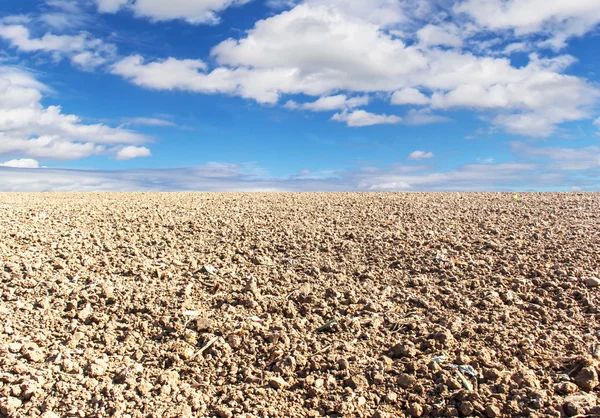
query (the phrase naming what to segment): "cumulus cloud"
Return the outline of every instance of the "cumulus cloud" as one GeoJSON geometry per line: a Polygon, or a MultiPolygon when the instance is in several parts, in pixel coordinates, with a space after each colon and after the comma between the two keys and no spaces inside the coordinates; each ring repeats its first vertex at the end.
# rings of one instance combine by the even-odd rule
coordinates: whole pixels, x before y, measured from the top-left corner
{"type": "Polygon", "coordinates": [[[49,91],[30,74],[13,68],[0,66],[0,154],[18,154],[34,158],[46,158],[58,160],[70,160],[82,158],[95,154],[109,153],[108,147],[142,144],[149,141],[148,137],[127,129],[115,128],[102,124],[84,124],[79,116],[71,114],[64,114],[59,106],[47,106],[42,105],[43,91],[49,91]]]}
{"type": "Polygon", "coordinates": [[[593,0],[554,0],[550,2],[543,0],[467,0],[456,4],[454,8],[456,12],[469,15],[476,23],[484,28],[494,30],[512,30],[518,35],[537,33],[549,34],[548,45],[557,48],[562,48],[569,37],[583,35],[595,27],[600,21],[600,3],[593,0]]]}
{"type": "Polygon", "coordinates": [[[377,114],[371,113],[364,110],[355,110],[350,113],[346,110],[341,113],[337,113],[332,116],[331,121],[344,122],[350,127],[361,127],[385,124],[399,124],[403,119],[395,115],[377,114]]]}
{"type": "Polygon", "coordinates": [[[19,168],[37,168],[39,167],[39,163],[37,160],[33,159],[13,159],[0,164],[0,166],[6,167],[19,168]]]}
{"type": "Polygon", "coordinates": [[[450,24],[443,26],[439,26],[428,24],[417,31],[417,36],[421,44],[425,46],[437,46],[462,47],[463,41],[459,35],[459,29],[457,26],[450,24]]]}
{"type": "Polygon", "coordinates": [[[231,6],[241,5],[246,3],[250,0],[172,0],[168,1],[160,0],[96,0],[99,12],[110,13],[114,13],[122,9],[127,9],[132,11],[136,16],[150,19],[152,21],[163,21],[180,19],[192,24],[215,24],[219,22],[219,13],[231,6]]]}
{"type": "MultiPolygon", "coordinates": [[[[22,22],[4,23],[4,28],[12,28],[4,36],[22,50],[41,50],[66,56],[77,66],[88,67],[106,65],[109,72],[124,78],[141,87],[158,90],[176,90],[204,94],[227,94],[254,100],[259,103],[273,105],[281,102],[291,109],[337,112],[332,119],[350,123],[351,118],[371,124],[400,122],[397,116],[373,118],[368,110],[353,110],[368,105],[369,100],[391,96],[391,104],[400,105],[429,106],[427,110],[411,110],[403,118],[405,124],[445,123],[449,118],[432,112],[468,109],[486,113],[485,120],[509,133],[537,137],[550,136],[562,123],[590,118],[589,112],[600,96],[600,90],[583,78],[564,73],[576,60],[568,54],[541,59],[533,53],[524,65],[516,66],[508,59],[500,57],[501,51],[529,50],[535,45],[527,34],[558,36],[589,13],[583,31],[594,25],[596,8],[586,0],[558,0],[537,15],[519,15],[524,10],[536,10],[541,0],[493,0],[460,2],[379,0],[366,3],[361,0],[306,0],[289,2],[286,7],[292,8],[259,21],[239,38],[230,38],[218,44],[211,50],[210,59],[180,59],[173,57],[149,60],[137,54],[109,59],[98,53],[104,47],[85,33],[64,38],[49,34],[33,39],[22,22]],[[496,34],[502,30],[512,30],[511,49],[496,34]],[[284,99],[292,94],[314,97],[302,103],[284,99]],[[501,17],[496,23],[488,17],[499,10],[501,17]],[[485,52],[487,47],[500,49],[494,53],[485,52]],[[492,35],[495,39],[481,40],[492,35]]],[[[163,2],[156,0],[97,0],[100,11],[111,12],[126,9],[154,20],[184,19],[192,23],[207,21],[204,12],[213,13],[240,2],[229,0],[207,0],[163,2]]]]}
{"type": "Polygon", "coordinates": [[[408,87],[395,92],[394,92],[391,98],[391,104],[396,105],[428,105],[431,100],[417,89],[408,87]]]}
{"type": "Polygon", "coordinates": [[[85,69],[92,69],[105,64],[112,60],[116,54],[116,47],[112,44],[107,44],[100,40],[94,38],[90,35],[86,33],[82,33],[75,35],[57,35],[48,33],[39,38],[32,37],[29,29],[23,25],[14,25],[0,24],[0,37],[8,41],[12,47],[24,52],[37,52],[39,51],[49,53],[57,60],[67,56],[75,66],[85,69]]]}
{"type": "MultiPolygon", "coordinates": [[[[212,49],[211,54],[219,66],[210,71],[205,61],[169,59],[147,62],[139,55],[123,58],[112,67],[112,72],[146,88],[236,95],[267,104],[276,104],[283,95],[300,94],[317,97],[317,101],[300,104],[288,100],[286,107],[322,111],[342,110],[363,105],[349,102],[348,95],[381,92],[392,93],[391,103],[401,105],[431,105],[433,109],[466,108],[494,113],[489,119],[508,132],[531,136],[548,136],[562,123],[589,117],[588,109],[600,96],[599,90],[584,79],[562,73],[576,60],[568,54],[544,60],[532,54],[526,66],[514,67],[509,59],[490,56],[478,56],[471,52],[453,49],[438,49],[436,45],[459,45],[449,36],[434,37],[435,30],[425,25],[421,47],[408,45],[373,20],[363,19],[335,2],[328,5],[310,1],[259,22],[242,38],[223,41],[212,49]],[[431,97],[426,96],[422,91],[432,91],[431,97]],[[536,122],[528,127],[527,120],[536,122]]],[[[412,112],[416,124],[448,121],[440,116],[412,112]]],[[[351,112],[335,114],[334,120],[341,120],[351,112]]],[[[457,28],[447,24],[444,28],[450,34],[457,28]]],[[[398,123],[397,119],[387,119],[388,123],[398,123]]]]}
{"type": "Polygon", "coordinates": [[[119,150],[116,155],[117,160],[128,160],[141,157],[149,157],[152,155],[150,150],[148,148],[144,147],[131,146],[127,146],[119,150]]]}
{"type": "Polygon", "coordinates": [[[426,152],[424,151],[419,150],[412,152],[407,158],[408,160],[417,161],[421,161],[421,160],[433,158],[435,155],[431,152],[426,152]]]}

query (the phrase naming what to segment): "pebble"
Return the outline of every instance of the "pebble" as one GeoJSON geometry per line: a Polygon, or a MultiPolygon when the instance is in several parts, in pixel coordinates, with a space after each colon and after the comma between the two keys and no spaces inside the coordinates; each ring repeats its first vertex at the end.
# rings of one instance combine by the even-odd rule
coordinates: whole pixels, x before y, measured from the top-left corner
{"type": "Polygon", "coordinates": [[[598,375],[594,367],[589,366],[581,369],[581,370],[574,379],[576,384],[582,389],[586,391],[591,391],[600,384],[599,380],[598,375]]]}
{"type": "Polygon", "coordinates": [[[289,387],[289,385],[283,378],[279,377],[270,377],[268,380],[268,384],[273,388],[279,390],[289,387]]]}
{"type": "Polygon", "coordinates": [[[415,377],[411,375],[404,373],[403,373],[398,376],[398,382],[399,386],[405,389],[409,389],[413,387],[416,383],[417,381],[415,377]]]}
{"type": "Polygon", "coordinates": [[[408,408],[408,413],[413,417],[421,417],[423,414],[423,408],[420,404],[416,403],[411,403],[408,408]]]}
{"type": "Polygon", "coordinates": [[[8,347],[9,352],[14,353],[16,353],[15,354],[20,352],[23,346],[23,344],[15,342],[16,343],[11,343],[8,347]]]}
{"type": "Polygon", "coordinates": [[[585,281],[585,285],[589,288],[595,288],[600,286],[600,279],[595,277],[590,277],[592,278],[587,278],[585,281]]]}
{"type": "Polygon", "coordinates": [[[496,418],[501,417],[502,413],[499,407],[495,405],[488,405],[486,408],[485,413],[488,418],[496,418]]]}
{"type": "Polygon", "coordinates": [[[364,376],[360,375],[356,375],[349,378],[344,381],[345,385],[355,390],[367,388],[369,385],[367,380],[364,376]]]}
{"type": "Polygon", "coordinates": [[[59,418],[59,415],[58,415],[52,411],[45,411],[41,416],[41,418],[59,418]]]}
{"type": "Polygon", "coordinates": [[[30,342],[32,343],[26,343],[22,345],[21,352],[25,357],[25,358],[32,362],[40,362],[44,359],[44,355],[42,351],[37,344],[30,342]]]}
{"type": "Polygon", "coordinates": [[[22,405],[22,401],[14,396],[9,396],[5,398],[0,398],[0,413],[6,416],[9,416],[16,412],[22,405]]]}

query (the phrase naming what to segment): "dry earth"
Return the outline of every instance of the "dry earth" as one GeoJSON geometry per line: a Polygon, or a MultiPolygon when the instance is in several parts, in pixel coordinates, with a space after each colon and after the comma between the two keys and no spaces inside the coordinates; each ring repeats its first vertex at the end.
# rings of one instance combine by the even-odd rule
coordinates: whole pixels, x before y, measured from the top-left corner
{"type": "Polygon", "coordinates": [[[598,415],[600,336],[600,194],[523,194],[517,199],[505,194],[139,194],[0,194],[0,415],[10,417],[238,417],[551,416],[598,415]]]}

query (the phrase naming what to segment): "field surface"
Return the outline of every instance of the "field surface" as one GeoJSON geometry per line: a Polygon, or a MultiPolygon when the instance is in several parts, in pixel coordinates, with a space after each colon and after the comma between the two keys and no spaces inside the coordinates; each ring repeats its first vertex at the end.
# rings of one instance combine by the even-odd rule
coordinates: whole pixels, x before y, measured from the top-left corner
{"type": "Polygon", "coordinates": [[[598,416],[600,337],[600,194],[500,194],[138,194],[0,194],[0,417],[270,417],[525,416],[598,416]]]}

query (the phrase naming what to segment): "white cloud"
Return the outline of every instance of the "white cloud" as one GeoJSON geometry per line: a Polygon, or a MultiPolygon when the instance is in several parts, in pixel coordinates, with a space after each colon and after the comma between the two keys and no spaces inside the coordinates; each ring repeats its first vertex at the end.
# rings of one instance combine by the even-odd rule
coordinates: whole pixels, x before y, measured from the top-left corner
{"type": "Polygon", "coordinates": [[[96,0],[99,12],[110,13],[114,13],[124,8],[132,10],[136,16],[148,18],[153,21],[163,21],[180,19],[192,24],[201,24],[203,23],[214,24],[219,22],[219,18],[218,13],[229,7],[246,3],[250,0],[172,0],[168,1],[160,0],[96,0]]]}
{"type": "Polygon", "coordinates": [[[116,156],[117,160],[128,160],[136,158],[145,157],[149,157],[152,155],[150,150],[145,147],[127,146],[117,152],[116,156]]]}
{"type": "Polygon", "coordinates": [[[346,109],[341,113],[337,113],[332,116],[331,121],[346,122],[348,127],[361,127],[384,124],[399,124],[403,119],[395,115],[377,114],[371,113],[364,110],[355,110],[349,113],[346,109]]]}
{"type": "Polygon", "coordinates": [[[421,160],[433,158],[435,155],[431,152],[427,152],[418,150],[413,152],[407,157],[408,160],[417,161],[421,161],[421,160]]]}
{"type": "Polygon", "coordinates": [[[513,142],[510,147],[514,153],[524,158],[533,159],[547,159],[552,160],[554,167],[560,170],[575,171],[587,170],[600,168],[600,147],[596,146],[591,146],[580,148],[572,148],[536,147],[530,146],[521,142],[513,142]]]}
{"type": "MultiPolygon", "coordinates": [[[[469,37],[486,27],[467,10],[476,2],[464,1],[459,12],[467,13],[453,23],[447,23],[449,14],[431,17],[435,8],[442,5],[415,1],[379,0],[368,4],[360,0],[305,0],[304,3],[258,22],[239,39],[227,39],[214,47],[210,54],[218,66],[212,67],[205,60],[169,58],[147,61],[139,55],[110,59],[97,53],[104,45],[85,34],[73,35],[73,39],[52,34],[33,39],[22,24],[11,36],[23,49],[31,48],[68,56],[75,65],[86,67],[108,66],[108,71],[142,87],[159,90],[177,90],[205,94],[235,95],[264,104],[276,104],[287,95],[303,95],[315,97],[315,101],[300,104],[288,100],[286,107],[317,111],[339,111],[366,106],[369,93],[392,93],[391,104],[429,106],[433,109],[467,108],[489,113],[485,119],[508,132],[532,136],[548,136],[562,123],[589,118],[589,111],[600,96],[599,90],[582,78],[563,73],[576,60],[568,54],[543,60],[532,54],[527,65],[515,67],[509,59],[474,54],[487,42],[469,37]],[[462,38],[464,49],[437,48],[441,46],[459,47],[462,38]],[[466,14],[474,21],[463,22],[466,14]]],[[[194,13],[186,15],[182,10],[207,6],[207,2],[166,3],[153,0],[113,2],[99,4],[103,11],[114,11],[125,8],[161,11],[165,8],[180,17],[166,17],[157,12],[154,19],[193,19],[194,13]]],[[[429,111],[412,111],[404,118],[407,124],[433,123],[448,120],[429,111]]],[[[525,0],[512,0],[507,3],[512,7],[525,0]]],[[[534,44],[527,38],[520,43],[529,47],[534,44]]],[[[500,41],[494,48],[507,48],[500,41]]],[[[484,0],[493,7],[495,0],[484,0]]]]}
{"type": "Polygon", "coordinates": [[[293,101],[289,101],[283,106],[290,109],[298,109],[314,111],[324,111],[341,110],[349,108],[353,108],[367,105],[369,102],[369,97],[367,96],[352,97],[350,98],[343,94],[339,95],[322,97],[313,102],[299,104],[293,101]]]}
{"type": "Polygon", "coordinates": [[[126,125],[132,125],[145,126],[164,127],[173,127],[177,125],[169,120],[159,118],[139,117],[135,117],[133,118],[127,118],[123,119],[126,125]]]}
{"type": "Polygon", "coordinates": [[[550,34],[548,45],[557,48],[563,47],[567,39],[572,36],[581,36],[595,27],[600,21],[600,2],[593,0],[554,0],[550,1],[544,0],[467,0],[455,6],[455,11],[468,14],[474,19],[476,23],[487,29],[496,30],[507,29],[514,30],[517,35],[536,33],[550,34]]]}
{"type": "Polygon", "coordinates": [[[40,38],[32,38],[29,30],[26,26],[20,25],[10,25],[2,24],[0,27],[0,36],[8,41],[12,47],[24,52],[35,52],[40,51],[52,54],[55,59],[60,59],[64,57],[68,57],[74,65],[84,69],[92,69],[104,64],[113,59],[116,54],[116,47],[111,44],[106,44],[102,41],[94,38],[86,33],[81,33],[77,35],[56,35],[48,33],[40,38]]]}
{"type": "Polygon", "coordinates": [[[427,105],[431,100],[417,89],[408,87],[401,90],[394,92],[391,98],[391,104],[396,105],[427,105]]]}
{"type": "Polygon", "coordinates": [[[453,25],[437,26],[435,25],[429,24],[417,31],[417,36],[421,44],[425,46],[437,46],[462,47],[463,41],[458,34],[460,29],[453,25]]]}
{"type": "Polygon", "coordinates": [[[600,126],[600,118],[596,119],[593,123],[595,125],[600,126]]]}
{"type": "Polygon", "coordinates": [[[258,69],[288,69],[293,82],[291,86],[283,85],[278,90],[284,93],[303,92],[310,95],[322,95],[338,90],[364,92],[397,90],[405,84],[402,77],[426,68],[427,60],[415,47],[408,47],[399,39],[392,38],[381,30],[379,26],[356,17],[346,15],[330,7],[320,7],[303,4],[281,14],[257,22],[244,39],[229,39],[213,47],[212,54],[220,65],[258,69]]]}
{"type": "Polygon", "coordinates": [[[37,160],[33,159],[13,159],[0,164],[0,166],[6,167],[19,168],[37,168],[39,167],[39,163],[37,160]]]}
{"type": "Polygon", "coordinates": [[[64,114],[59,106],[43,106],[41,102],[43,93],[49,90],[36,80],[31,74],[12,68],[0,66],[0,154],[19,154],[34,158],[46,158],[58,160],[69,160],[83,158],[95,154],[111,153],[106,147],[137,145],[150,141],[148,137],[123,128],[113,128],[103,124],[84,124],[79,116],[68,114],[64,114]]]}

